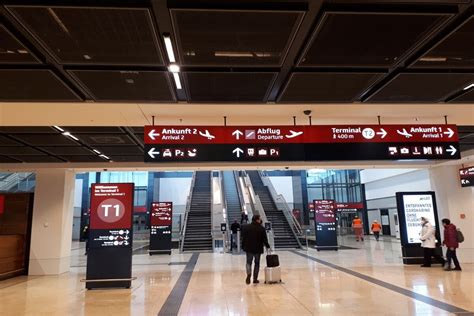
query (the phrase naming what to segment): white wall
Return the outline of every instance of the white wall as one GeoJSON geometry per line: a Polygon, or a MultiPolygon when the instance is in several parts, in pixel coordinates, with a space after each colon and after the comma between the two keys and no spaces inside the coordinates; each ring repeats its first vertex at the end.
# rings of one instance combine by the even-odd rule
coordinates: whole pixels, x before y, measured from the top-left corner
{"type": "Polygon", "coordinates": [[[395,192],[406,191],[428,191],[432,190],[429,172],[428,170],[422,170],[410,169],[406,172],[399,170],[395,174],[392,170],[382,169],[371,169],[361,171],[361,179],[365,179],[361,183],[365,183],[366,197],[367,200],[377,199],[395,196],[395,192]],[[375,181],[367,181],[373,179],[375,181]],[[362,178],[362,173],[365,176],[362,178]]]}
{"type": "Polygon", "coordinates": [[[292,205],[294,202],[292,177],[290,176],[279,176],[275,177],[269,177],[269,178],[272,183],[275,190],[278,194],[282,194],[288,204],[292,205]]]}

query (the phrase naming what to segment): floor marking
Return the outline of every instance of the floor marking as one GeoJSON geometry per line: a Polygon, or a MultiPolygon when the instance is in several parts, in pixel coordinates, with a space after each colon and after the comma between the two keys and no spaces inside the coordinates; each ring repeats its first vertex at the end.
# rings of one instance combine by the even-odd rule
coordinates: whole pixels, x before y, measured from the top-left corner
{"type": "Polygon", "coordinates": [[[472,312],[463,309],[458,307],[409,290],[380,280],[363,274],[334,264],[311,256],[302,253],[294,250],[290,252],[334,269],[364,280],[400,294],[430,305],[448,312],[461,315],[470,315],[472,312]]]}
{"type": "Polygon", "coordinates": [[[166,316],[177,315],[181,306],[183,299],[185,295],[194,270],[196,264],[200,253],[194,253],[191,257],[177,281],[158,314],[160,316],[166,316]]]}

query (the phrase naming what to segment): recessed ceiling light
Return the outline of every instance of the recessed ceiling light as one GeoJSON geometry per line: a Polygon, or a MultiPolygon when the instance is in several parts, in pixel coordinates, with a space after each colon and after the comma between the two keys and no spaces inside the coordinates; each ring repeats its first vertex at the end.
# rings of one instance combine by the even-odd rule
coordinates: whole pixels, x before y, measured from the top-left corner
{"type": "Polygon", "coordinates": [[[463,90],[467,90],[473,88],[474,87],[474,83],[472,84],[471,84],[465,87],[463,90]]]}
{"type": "Polygon", "coordinates": [[[69,132],[64,132],[61,134],[67,137],[69,137],[77,141],[78,141],[80,140],[69,132]]]}
{"type": "Polygon", "coordinates": [[[28,54],[28,51],[27,50],[19,49],[16,51],[20,54],[28,54]]]}
{"type": "Polygon", "coordinates": [[[111,159],[107,156],[103,154],[102,153],[99,157],[109,160],[111,159]]]}
{"type": "Polygon", "coordinates": [[[180,72],[180,68],[179,66],[175,64],[171,64],[169,67],[169,71],[173,73],[177,73],[180,72]]]}
{"type": "Polygon", "coordinates": [[[130,84],[134,84],[134,80],[132,79],[125,79],[126,83],[130,84]]]}
{"type": "Polygon", "coordinates": [[[99,155],[101,155],[101,152],[95,149],[93,149],[93,153],[94,152],[99,155]]]}
{"type": "Polygon", "coordinates": [[[89,55],[86,54],[82,56],[87,60],[91,60],[93,58],[89,55]]]}
{"type": "Polygon", "coordinates": [[[53,126],[55,129],[61,132],[64,132],[64,129],[60,128],[62,127],[57,126],[53,126]]]}
{"type": "Polygon", "coordinates": [[[174,78],[177,89],[180,89],[178,90],[182,89],[182,84],[181,86],[180,78],[178,73],[173,73],[173,78],[174,78]]]}
{"type": "Polygon", "coordinates": [[[435,57],[428,56],[420,58],[420,61],[425,62],[445,62],[447,61],[447,57],[435,57]]]}
{"type": "Polygon", "coordinates": [[[164,41],[168,57],[169,61],[173,63],[173,62],[177,62],[176,61],[174,53],[172,44],[171,39],[169,36],[164,36],[164,41]]]}

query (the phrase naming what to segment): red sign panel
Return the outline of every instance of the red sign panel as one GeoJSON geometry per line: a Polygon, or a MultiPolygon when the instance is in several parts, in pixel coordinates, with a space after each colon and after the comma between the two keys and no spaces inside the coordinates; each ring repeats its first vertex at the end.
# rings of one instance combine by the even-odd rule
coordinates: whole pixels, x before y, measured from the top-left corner
{"type": "Polygon", "coordinates": [[[465,168],[459,170],[459,173],[462,187],[467,187],[474,186],[474,165],[473,167],[465,168]]]}
{"type": "Polygon", "coordinates": [[[453,125],[335,125],[333,126],[214,126],[145,126],[145,144],[257,144],[261,143],[290,144],[313,143],[375,143],[408,142],[412,143],[421,142],[458,142],[457,126],[453,125]]]}
{"type": "Polygon", "coordinates": [[[363,209],[364,207],[363,203],[361,202],[351,202],[347,203],[336,203],[336,209],[341,210],[346,210],[351,209],[349,210],[358,209],[363,209]]]}
{"type": "Polygon", "coordinates": [[[4,195],[0,195],[0,215],[2,215],[4,213],[5,209],[5,197],[4,195]]]}
{"type": "Polygon", "coordinates": [[[153,202],[151,208],[151,226],[168,226],[172,225],[172,202],[153,202]]]}
{"type": "Polygon", "coordinates": [[[93,184],[91,190],[90,226],[90,230],[99,229],[118,229],[131,228],[132,224],[132,220],[134,188],[134,183],[120,183],[118,184],[93,184]]]}
{"type": "Polygon", "coordinates": [[[333,223],[336,221],[335,214],[335,201],[333,200],[314,200],[315,210],[315,219],[316,223],[333,223]]]}

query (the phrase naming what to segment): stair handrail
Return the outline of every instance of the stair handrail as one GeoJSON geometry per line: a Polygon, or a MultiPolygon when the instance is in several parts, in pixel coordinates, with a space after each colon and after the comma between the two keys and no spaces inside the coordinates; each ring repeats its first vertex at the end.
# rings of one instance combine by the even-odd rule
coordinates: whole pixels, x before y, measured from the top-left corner
{"type": "Polygon", "coordinates": [[[242,189],[240,185],[240,178],[239,171],[233,171],[234,177],[234,181],[235,181],[238,194],[239,201],[240,203],[241,213],[246,211],[245,203],[245,200],[243,194],[242,189]]]}
{"type": "Polygon", "coordinates": [[[221,188],[221,194],[222,204],[225,209],[226,219],[226,223],[228,228],[230,227],[229,224],[230,224],[228,216],[228,208],[227,201],[225,195],[225,189],[224,176],[223,171],[220,171],[219,174],[219,181],[221,188]]]}
{"type": "Polygon", "coordinates": [[[192,180],[191,183],[190,187],[190,191],[187,198],[186,207],[184,215],[184,219],[183,226],[182,226],[179,238],[180,246],[180,252],[183,252],[185,233],[186,235],[186,229],[188,217],[189,212],[191,207],[192,197],[194,189],[196,177],[196,172],[193,172],[192,180]]]}
{"type": "Polygon", "coordinates": [[[299,224],[294,217],[283,195],[277,193],[270,179],[262,172],[258,171],[259,175],[261,178],[263,185],[267,187],[269,191],[271,197],[277,208],[281,210],[283,213],[297,242],[301,249],[303,248],[299,238],[304,236],[304,233],[299,224]],[[278,208],[278,206],[282,206],[282,208],[278,208]]]}

